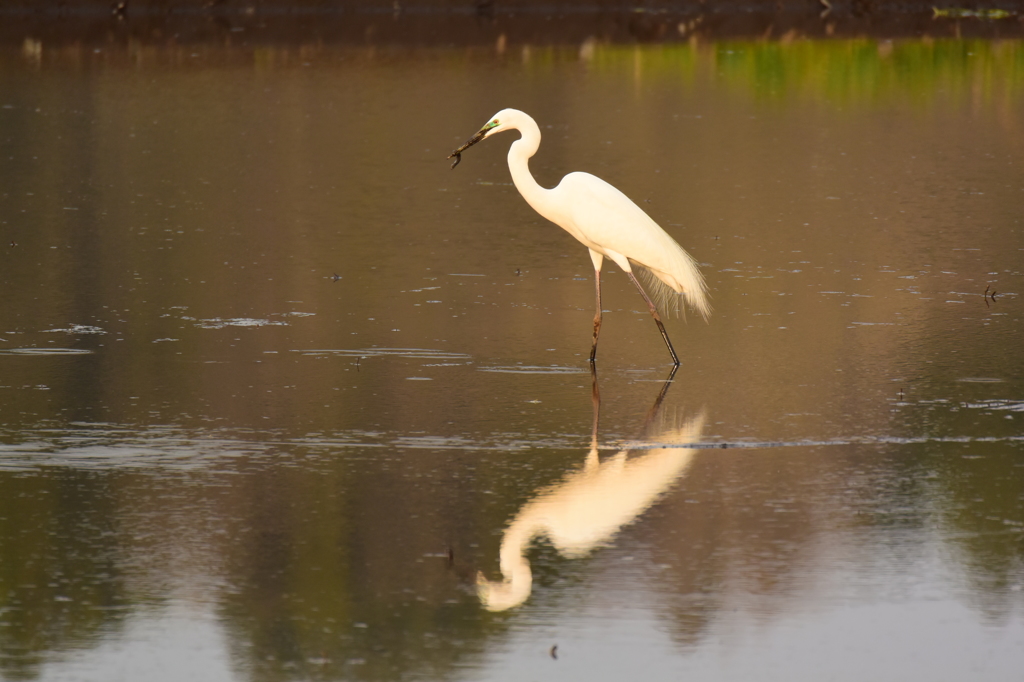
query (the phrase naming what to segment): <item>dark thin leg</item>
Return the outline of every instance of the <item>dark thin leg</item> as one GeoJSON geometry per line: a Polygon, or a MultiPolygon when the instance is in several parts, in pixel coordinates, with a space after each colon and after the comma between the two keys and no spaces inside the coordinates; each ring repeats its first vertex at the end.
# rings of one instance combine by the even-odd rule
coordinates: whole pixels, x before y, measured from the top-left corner
{"type": "Polygon", "coordinates": [[[596,295],[596,311],[594,319],[592,350],[590,356],[590,362],[593,366],[596,360],[596,352],[602,319],[601,290],[601,272],[599,269],[595,271],[596,295]]]}
{"type": "Polygon", "coordinates": [[[593,410],[592,433],[592,449],[597,449],[600,405],[601,400],[599,390],[596,365],[591,364],[592,380],[592,402],[593,410]]]}
{"type": "Polygon", "coordinates": [[[649,297],[632,272],[627,272],[631,280],[635,285],[645,300],[662,336],[671,355],[674,365],[678,366],[680,364],[677,356],[671,343],[659,314],[654,304],[649,297]]]}
{"type": "Polygon", "coordinates": [[[643,434],[643,438],[647,435],[649,428],[660,409],[668,390],[671,385],[679,367],[678,365],[674,365],[664,383],[653,405],[649,410],[645,419],[643,434]]]}

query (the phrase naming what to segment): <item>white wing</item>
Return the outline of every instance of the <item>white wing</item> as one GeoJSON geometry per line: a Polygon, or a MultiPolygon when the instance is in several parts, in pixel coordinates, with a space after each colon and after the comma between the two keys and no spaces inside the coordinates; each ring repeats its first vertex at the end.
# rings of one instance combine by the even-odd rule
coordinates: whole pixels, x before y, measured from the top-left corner
{"type": "Polygon", "coordinates": [[[692,257],[636,204],[614,186],[588,173],[574,172],[566,176],[552,191],[559,196],[560,204],[569,208],[562,227],[589,248],[606,256],[610,251],[624,256],[636,263],[645,267],[675,292],[685,296],[689,304],[706,317],[711,312],[706,295],[706,285],[692,257]]]}

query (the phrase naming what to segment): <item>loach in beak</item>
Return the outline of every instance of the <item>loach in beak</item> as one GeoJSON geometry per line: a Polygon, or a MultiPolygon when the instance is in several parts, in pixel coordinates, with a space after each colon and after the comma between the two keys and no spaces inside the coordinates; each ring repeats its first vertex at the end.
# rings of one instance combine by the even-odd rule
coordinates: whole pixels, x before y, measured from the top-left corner
{"type": "Polygon", "coordinates": [[[486,127],[482,129],[464,144],[450,154],[447,158],[450,159],[454,157],[455,159],[451,167],[453,169],[461,162],[461,154],[467,149],[481,140],[485,137],[490,128],[486,127]]]}

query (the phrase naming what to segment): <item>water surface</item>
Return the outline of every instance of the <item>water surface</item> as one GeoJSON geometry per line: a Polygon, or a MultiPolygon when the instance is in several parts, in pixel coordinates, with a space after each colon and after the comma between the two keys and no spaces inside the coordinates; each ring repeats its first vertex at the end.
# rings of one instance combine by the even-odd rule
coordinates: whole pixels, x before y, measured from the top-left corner
{"type": "Polygon", "coordinates": [[[0,672],[9,679],[453,679],[621,679],[642,669],[649,679],[1015,679],[1024,653],[1024,392],[1020,292],[1024,246],[1024,49],[1016,41],[725,41],[627,47],[591,41],[568,49],[504,43],[475,48],[327,47],[237,49],[221,46],[6,49],[0,57],[0,672]],[[545,136],[531,170],[548,187],[570,170],[589,170],[624,190],[695,256],[708,280],[715,314],[667,321],[683,364],[667,386],[667,354],[640,297],[617,268],[606,267],[597,431],[589,357],[594,277],[585,249],[527,207],[511,184],[504,158],[513,133],[476,145],[453,172],[444,157],[506,105],[530,112],[545,136]]]}

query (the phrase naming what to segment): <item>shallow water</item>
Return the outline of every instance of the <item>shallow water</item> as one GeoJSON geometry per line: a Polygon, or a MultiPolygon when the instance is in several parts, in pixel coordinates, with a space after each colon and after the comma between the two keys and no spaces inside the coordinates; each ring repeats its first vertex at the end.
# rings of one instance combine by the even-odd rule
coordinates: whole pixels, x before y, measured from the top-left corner
{"type": "Polygon", "coordinates": [[[1024,265],[1024,49],[1019,42],[856,40],[563,47],[559,48],[212,47],[6,50],[0,57],[0,674],[6,679],[510,679],[679,679],[1015,679],[1024,654],[1024,395],[1020,286],[1024,265]],[[683,363],[667,388],[668,356],[641,299],[617,267],[605,267],[597,439],[589,353],[594,278],[585,248],[532,212],[511,185],[504,157],[513,134],[476,145],[453,172],[444,157],[505,105],[531,112],[545,137],[531,170],[548,187],[570,170],[588,170],[615,184],[658,220],[700,263],[712,293],[713,317],[666,322],[683,363]]]}

